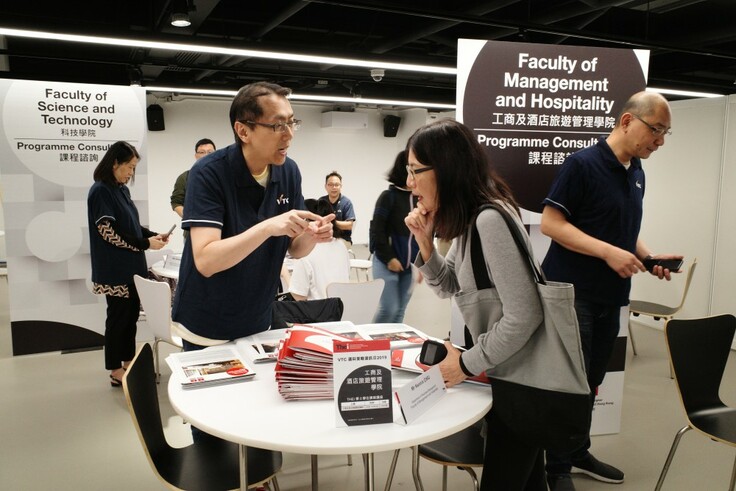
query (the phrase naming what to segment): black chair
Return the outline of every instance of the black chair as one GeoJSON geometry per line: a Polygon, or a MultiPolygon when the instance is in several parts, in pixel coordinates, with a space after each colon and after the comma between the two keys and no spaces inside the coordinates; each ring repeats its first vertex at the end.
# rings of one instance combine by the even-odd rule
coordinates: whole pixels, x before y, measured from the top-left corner
{"type": "Polygon", "coordinates": [[[341,320],[343,315],[343,301],[339,298],[325,298],[327,299],[296,301],[290,300],[274,301],[272,305],[272,314],[271,329],[283,329],[287,328],[289,324],[298,323],[331,322],[341,320]]]}
{"type": "MultiPolygon", "coordinates": [[[[726,406],[719,397],[719,390],[736,330],[736,316],[726,314],[698,319],[672,319],[665,324],[665,334],[677,386],[687,418],[687,425],[678,431],[676,435],[654,491],[660,490],[682,436],[691,429],[695,429],[715,441],[736,447],[736,408],[726,406]]],[[[729,489],[733,491],[736,483],[736,460],[735,460],[729,489]]]]}
{"type": "MultiPolygon", "coordinates": [[[[419,456],[443,466],[442,483],[442,490],[447,491],[447,476],[449,467],[456,467],[467,472],[472,480],[475,491],[479,491],[479,482],[473,467],[483,467],[485,444],[485,440],[481,434],[483,419],[453,435],[412,448],[413,454],[413,465],[412,471],[416,489],[423,489],[419,472],[419,456]],[[414,452],[418,452],[418,457],[414,452]]],[[[396,450],[390,467],[386,489],[390,489],[391,484],[398,456],[399,450],[396,450]]]]}
{"type": "MultiPolygon", "coordinates": [[[[237,444],[218,439],[204,444],[194,444],[181,448],[175,448],[169,445],[164,435],[159,406],[152,348],[147,342],[138,353],[128,368],[123,379],[123,386],[130,414],[149,463],[156,474],[169,489],[184,490],[225,490],[236,489],[240,487],[239,458],[239,449],[237,444]]],[[[247,456],[249,487],[260,485],[268,481],[272,483],[276,491],[280,490],[274,474],[280,470],[282,463],[282,453],[249,447],[247,456]]]]}

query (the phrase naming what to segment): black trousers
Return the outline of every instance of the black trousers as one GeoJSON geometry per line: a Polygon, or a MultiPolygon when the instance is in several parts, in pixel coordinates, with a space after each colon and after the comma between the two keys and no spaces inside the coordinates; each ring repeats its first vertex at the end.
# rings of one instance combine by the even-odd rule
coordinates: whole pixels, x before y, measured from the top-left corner
{"type": "Polygon", "coordinates": [[[106,296],[107,304],[107,316],[105,324],[105,369],[114,370],[121,368],[123,362],[132,360],[135,355],[135,340],[137,329],[137,322],[140,311],[140,302],[134,284],[128,285],[129,293],[129,298],[106,296]]]}
{"type": "Polygon", "coordinates": [[[546,475],[544,465],[544,450],[538,447],[533,447],[524,442],[510,430],[506,424],[492,410],[486,415],[487,427],[486,445],[483,470],[480,489],[484,491],[547,491],[546,475]]]}

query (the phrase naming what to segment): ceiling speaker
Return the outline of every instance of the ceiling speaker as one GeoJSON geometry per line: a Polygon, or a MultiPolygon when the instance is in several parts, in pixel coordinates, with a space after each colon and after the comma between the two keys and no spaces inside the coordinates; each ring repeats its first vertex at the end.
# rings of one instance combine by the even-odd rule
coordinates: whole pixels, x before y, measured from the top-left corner
{"type": "Polygon", "coordinates": [[[160,105],[156,104],[150,104],[147,109],[147,119],[148,127],[149,131],[161,131],[165,130],[164,115],[163,109],[160,105]]]}
{"type": "Polygon", "coordinates": [[[401,117],[392,115],[387,115],[384,119],[384,137],[396,137],[401,121],[401,117]]]}

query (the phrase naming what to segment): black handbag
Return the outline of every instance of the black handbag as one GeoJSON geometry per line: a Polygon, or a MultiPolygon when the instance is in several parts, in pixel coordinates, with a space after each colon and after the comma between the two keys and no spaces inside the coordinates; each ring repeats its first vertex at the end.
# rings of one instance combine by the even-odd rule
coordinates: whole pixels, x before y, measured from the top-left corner
{"type": "Polygon", "coordinates": [[[278,301],[274,301],[272,305],[272,314],[271,329],[284,329],[290,326],[288,324],[341,321],[344,307],[341,299],[337,297],[330,298],[315,300],[293,301],[288,300],[278,301]]]}
{"type": "MultiPolygon", "coordinates": [[[[482,206],[481,210],[492,206],[505,220],[520,252],[528,261],[536,282],[544,312],[544,320],[526,344],[510,358],[487,372],[493,387],[493,411],[509,428],[528,444],[556,452],[568,452],[580,447],[589,436],[593,398],[588,387],[577,319],[574,309],[574,290],[571,284],[547,281],[536,263],[519,226],[505,209],[496,202],[482,206]]],[[[502,317],[502,306],[488,275],[477,226],[473,224],[471,235],[471,259],[478,295],[471,308],[463,312],[467,330],[469,320],[475,322],[466,333],[471,340],[502,317]],[[484,311],[478,316],[477,310],[484,311]]]]}

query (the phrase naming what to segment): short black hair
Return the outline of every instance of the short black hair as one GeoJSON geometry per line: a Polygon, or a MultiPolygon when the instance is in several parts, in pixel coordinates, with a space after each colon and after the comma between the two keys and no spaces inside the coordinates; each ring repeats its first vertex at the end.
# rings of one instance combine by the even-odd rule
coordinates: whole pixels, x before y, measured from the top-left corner
{"type": "Polygon", "coordinates": [[[338,178],[341,182],[342,184],[342,176],[336,171],[334,170],[328,174],[325,178],[325,182],[326,184],[329,179],[329,178],[334,176],[338,178]]]}
{"type": "Polygon", "coordinates": [[[254,121],[263,115],[263,109],[258,101],[260,97],[271,95],[275,95],[287,98],[291,93],[291,89],[272,83],[263,81],[249,84],[242,87],[235,96],[231,105],[229,114],[231,127],[235,138],[235,143],[240,143],[240,139],[235,129],[235,123],[238,121],[254,121]]]}
{"type": "Polygon", "coordinates": [[[113,169],[115,164],[123,164],[128,162],[135,158],[140,159],[140,155],[134,146],[125,141],[117,141],[110,146],[100,162],[95,169],[93,173],[93,178],[95,182],[100,181],[104,182],[110,185],[119,185],[114,175],[113,169]]]}
{"type": "Polygon", "coordinates": [[[203,138],[198,141],[195,145],[195,152],[197,151],[200,146],[207,145],[212,145],[215,150],[217,148],[214,142],[208,138],[203,138]]]}
{"type": "Polygon", "coordinates": [[[396,187],[405,188],[408,175],[406,167],[408,163],[406,150],[402,150],[397,154],[392,168],[387,175],[387,180],[396,187]]]}

